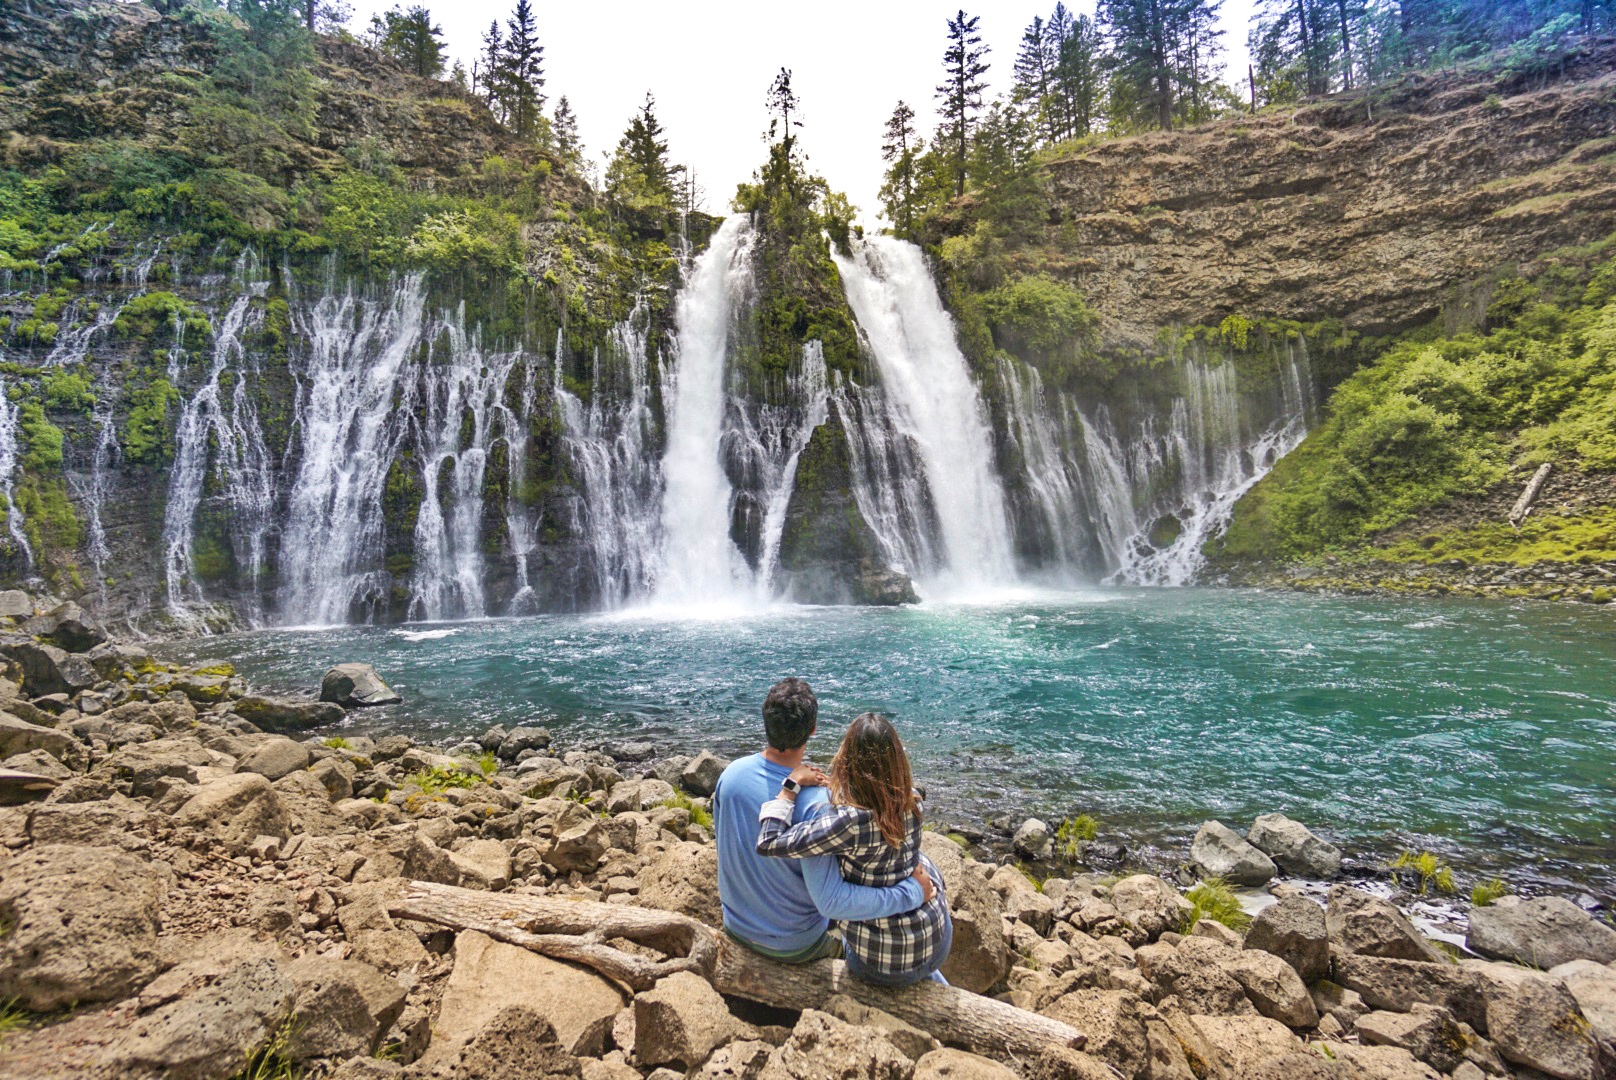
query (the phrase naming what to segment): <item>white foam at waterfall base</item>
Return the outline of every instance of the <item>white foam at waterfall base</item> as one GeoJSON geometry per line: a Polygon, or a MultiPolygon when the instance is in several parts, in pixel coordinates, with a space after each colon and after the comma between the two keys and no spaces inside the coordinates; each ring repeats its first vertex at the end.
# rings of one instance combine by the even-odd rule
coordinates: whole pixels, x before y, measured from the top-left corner
{"type": "Polygon", "coordinates": [[[871,237],[858,243],[850,258],[833,252],[850,305],[878,363],[890,426],[914,443],[926,476],[945,560],[939,567],[909,567],[930,596],[992,594],[1016,581],[1003,487],[994,468],[991,435],[985,409],[957,343],[954,322],[944,309],[922,252],[915,245],[887,237],[871,237]]]}
{"type": "Polygon", "coordinates": [[[719,457],[727,402],[725,379],[727,346],[734,310],[750,288],[752,228],[744,216],[726,218],[705,252],[694,261],[675,307],[676,342],[674,367],[663,391],[667,407],[667,448],[661,465],[665,484],[661,513],[662,545],[653,598],[659,604],[733,604],[751,593],[751,574],[729,535],[732,489],[719,457]]]}

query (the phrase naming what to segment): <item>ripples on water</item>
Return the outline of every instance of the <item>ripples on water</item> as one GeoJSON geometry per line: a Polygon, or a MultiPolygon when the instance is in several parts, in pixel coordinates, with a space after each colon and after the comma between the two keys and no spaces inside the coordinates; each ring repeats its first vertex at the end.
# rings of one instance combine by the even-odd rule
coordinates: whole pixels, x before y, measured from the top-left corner
{"type": "Polygon", "coordinates": [[[184,658],[230,659],[255,685],[307,693],[334,661],[372,662],[407,700],[404,706],[353,716],[352,730],[449,741],[499,724],[543,723],[567,746],[606,739],[647,738],[669,753],[707,747],[734,756],[762,744],[759,704],[769,685],[789,673],[809,678],[820,697],[822,730],[812,749],[828,760],[842,724],[862,710],[883,710],[896,720],[941,816],[963,821],[1007,809],[1053,816],[1088,810],[1124,836],[1153,837],[1182,852],[1194,823],[1214,815],[1241,829],[1258,813],[1281,810],[1343,840],[1351,853],[1385,852],[1416,843],[1449,853],[1456,865],[1616,888],[1616,621],[1608,611],[1559,605],[1357,600],[1213,590],[1110,590],[1017,597],[1008,602],[887,609],[777,607],[743,614],[639,611],[429,626],[261,632],[189,643],[184,658]]]}

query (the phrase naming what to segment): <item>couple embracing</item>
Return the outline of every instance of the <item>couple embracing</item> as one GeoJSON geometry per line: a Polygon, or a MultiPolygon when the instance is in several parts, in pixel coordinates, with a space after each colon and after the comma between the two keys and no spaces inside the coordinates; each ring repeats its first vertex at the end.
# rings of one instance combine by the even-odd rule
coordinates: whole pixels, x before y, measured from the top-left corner
{"type": "Polygon", "coordinates": [[[921,851],[921,810],[906,754],[892,724],[876,714],[861,714],[848,728],[827,774],[804,762],[807,741],[816,731],[818,702],[806,681],[789,677],[772,687],[762,707],[767,746],[762,752],[733,762],[721,775],[712,802],[719,856],[718,879],[726,935],[761,955],[792,964],[840,956],[856,978],[878,985],[906,986],[928,979],[943,982],[940,970],[952,943],[952,925],[943,878],[921,851]]]}

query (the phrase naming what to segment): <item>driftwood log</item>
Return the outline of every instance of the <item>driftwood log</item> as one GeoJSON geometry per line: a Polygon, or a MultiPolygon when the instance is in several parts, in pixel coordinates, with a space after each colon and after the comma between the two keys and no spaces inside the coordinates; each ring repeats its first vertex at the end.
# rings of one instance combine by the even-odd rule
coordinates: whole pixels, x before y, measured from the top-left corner
{"type": "Polygon", "coordinates": [[[952,1045],[995,1056],[1032,1056],[1049,1046],[1082,1048],[1086,1037],[1067,1024],[980,995],[932,982],[898,990],[876,987],[853,978],[842,961],[822,961],[805,965],[783,965],[737,946],[697,920],[673,912],[525,894],[492,893],[414,881],[386,904],[391,915],[461,930],[473,930],[550,957],[580,963],[634,991],[650,989],[658,979],[682,970],[700,974],[722,993],[778,1007],[795,1009],[822,1008],[839,993],[891,1014],[952,1045]]]}
{"type": "Polygon", "coordinates": [[[1536,470],[1510,512],[1508,521],[1518,529],[1521,522],[1527,517],[1553,470],[1553,464],[1545,462],[1536,470]]]}

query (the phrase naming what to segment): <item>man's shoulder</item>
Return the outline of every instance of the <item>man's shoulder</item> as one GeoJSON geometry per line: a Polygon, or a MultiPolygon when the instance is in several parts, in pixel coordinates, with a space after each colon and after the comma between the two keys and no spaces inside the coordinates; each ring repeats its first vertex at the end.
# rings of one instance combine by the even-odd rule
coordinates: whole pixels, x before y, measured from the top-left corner
{"type": "Polygon", "coordinates": [[[727,780],[756,775],[761,771],[762,754],[753,753],[733,760],[722,770],[718,783],[722,784],[727,780]]]}

